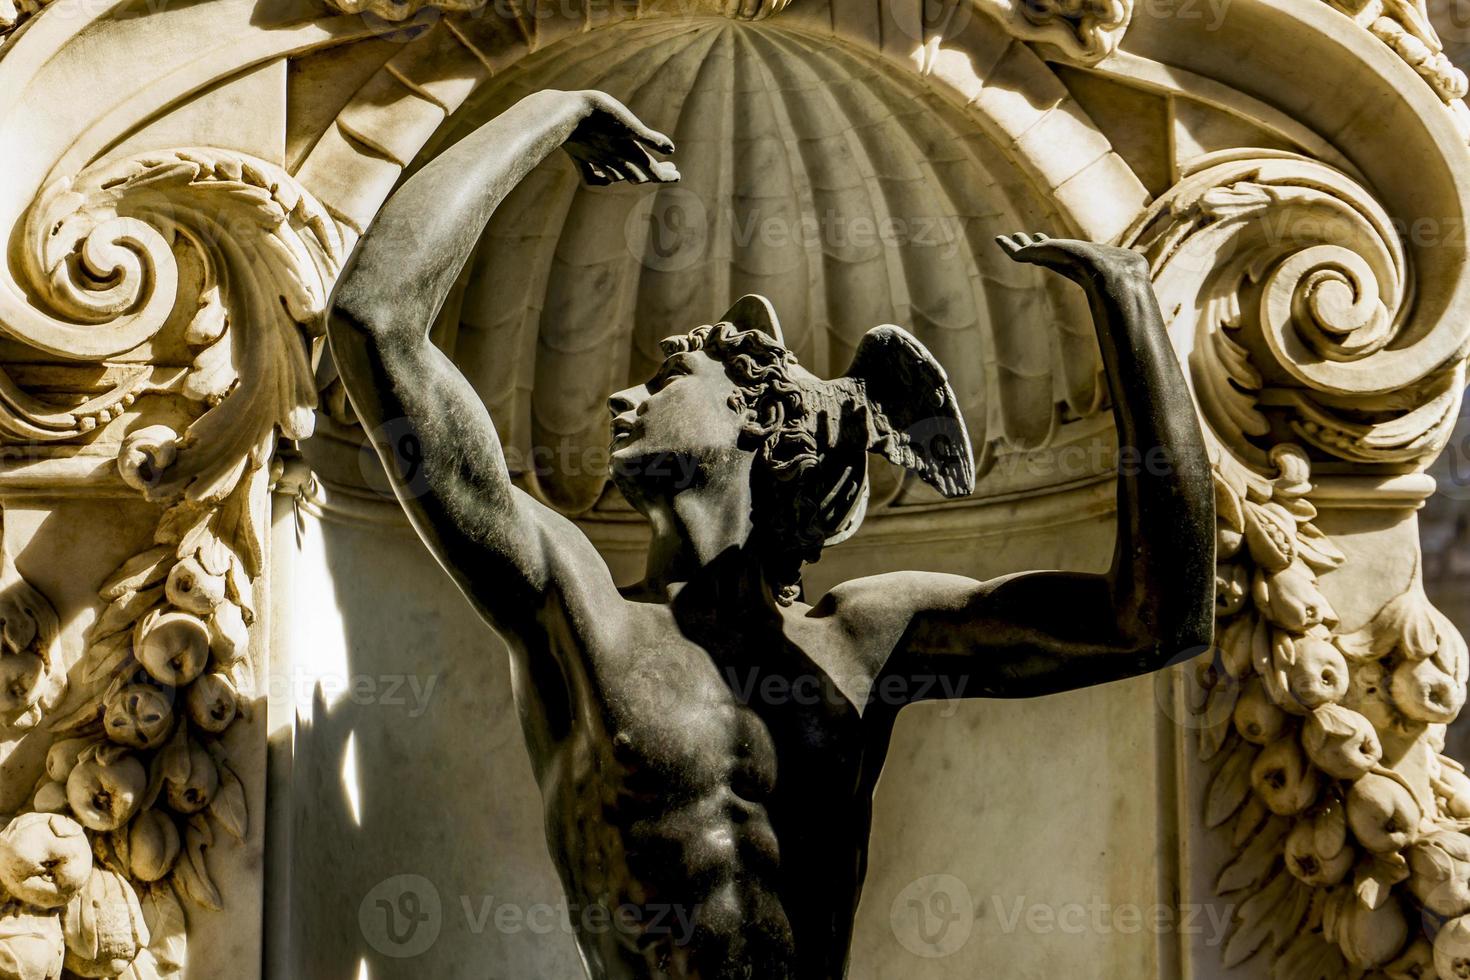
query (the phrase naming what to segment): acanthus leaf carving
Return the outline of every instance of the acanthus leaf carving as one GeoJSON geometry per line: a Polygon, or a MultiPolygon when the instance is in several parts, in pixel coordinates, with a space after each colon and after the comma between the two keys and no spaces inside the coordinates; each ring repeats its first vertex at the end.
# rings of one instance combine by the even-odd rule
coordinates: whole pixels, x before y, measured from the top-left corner
{"type": "Polygon", "coordinates": [[[1456,350],[1430,351],[1423,339],[1406,333],[1412,297],[1412,269],[1389,216],[1364,188],[1338,170],[1294,154],[1262,150],[1231,150],[1202,157],[1145,214],[1129,237],[1150,258],[1161,299],[1195,321],[1195,337],[1189,357],[1193,384],[1206,419],[1238,455],[1262,466],[1275,415],[1302,441],[1325,454],[1362,463],[1397,464],[1427,461],[1442,448],[1453,426],[1464,369],[1456,350]]]}
{"type": "Polygon", "coordinates": [[[1406,255],[1383,208],[1350,178],[1313,160],[1269,151],[1232,151],[1200,160],[1138,223],[1130,239],[1151,259],[1157,290],[1180,338],[1191,334],[1190,375],[1212,450],[1217,504],[1217,650],[1194,666],[1190,697],[1199,759],[1206,765],[1202,823],[1230,843],[1216,887],[1236,908],[1222,957],[1227,968],[1264,954],[1277,979],[1358,976],[1373,969],[1410,977],[1442,947],[1416,940],[1418,920],[1447,920],[1439,935],[1470,934],[1470,867],[1448,857],[1470,849],[1470,781],[1442,752],[1445,726],[1463,707],[1468,664],[1464,641],[1424,593],[1420,574],[1362,625],[1344,629],[1321,584],[1347,558],[1316,523],[1310,451],[1362,464],[1425,464],[1441,447],[1454,421],[1465,372],[1461,353],[1427,354],[1407,318],[1413,283],[1406,255]]]}
{"type": "Polygon", "coordinates": [[[1466,74],[1446,55],[1442,42],[1430,19],[1425,0],[1327,0],[1336,8],[1352,18],[1390,48],[1424,80],[1451,112],[1462,135],[1470,141],[1470,113],[1463,101],[1470,87],[1466,74]]]}
{"type": "MultiPolygon", "coordinates": [[[[26,812],[14,820],[42,851],[82,834],[95,865],[87,901],[111,911],[91,922],[76,892],[47,914],[46,941],[28,946],[22,968],[48,975],[53,930],[69,967],[86,975],[156,980],[179,976],[187,957],[186,901],[215,910],[229,901],[212,879],[206,852],[218,843],[245,839],[252,809],[221,741],[234,723],[250,717],[256,679],[250,635],[267,531],[271,453],[278,437],[305,438],[311,431],[316,394],[310,354],[342,252],[336,225],[281,168],[230,151],[186,149],[140,155],[94,168],[48,189],[28,216],[30,285],[55,310],[103,335],[121,330],[123,339],[99,340],[91,356],[152,336],[165,319],[141,327],[140,310],[172,309],[176,302],[196,304],[182,339],[194,353],[191,365],[157,380],[150,365],[128,373],[87,420],[54,411],[50,439],[82,436],[140,396],[167,390],[200,407],[198,416],[181,428],[145,423],[123,437],[116,465],[123,482],[166,506],[149,547],[117,567],[100,588],[101,609],[72,665],[70,692],[36,706],[56,738],[26,812]],[[194,249],[204,276],[197,301],[181,296],[174,248],[194,249]],[[50,816],[44,832],[32,827],[38,814],[50,816]]],[[[41,424],[41,413],[14,409],[36,407],[0,393],[0,401],[13,410],[4,428],[15,435],[41,424]]],[[[0,603],[25,599],[17,586],[0,591],[0,603]]]]}

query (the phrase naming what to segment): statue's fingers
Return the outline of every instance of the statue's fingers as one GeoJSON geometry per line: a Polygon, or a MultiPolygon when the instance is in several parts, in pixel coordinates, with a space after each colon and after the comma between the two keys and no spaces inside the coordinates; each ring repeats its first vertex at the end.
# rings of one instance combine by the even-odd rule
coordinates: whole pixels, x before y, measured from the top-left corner
{"type": "Polygon", "coordinates": [[[1017,243],[1009,236],[1002,235],[996,236],[995,240],[1002,250],[1012,257],[1016,256],[1022,246],[1017,243]]]}
{"type": "Polygon", "coordinates": [[[643,142],[664,154],[669,155],[675,153],[675,144],[667,135],[642,125],[638,132],[639,139],[643,142]]]}
{"type": "Polygon", "coordinates": [[[1050,236],[1042,232],[1038,232],[1033,235],[1034,241],[1039,244],[1050,240],[1050,236]]]}
{"type": "Polygon", "coordinates": [[[625,179],[633,183],[645,183],[652,179],[650,174],[645,164],[651,165],[652,161],[645,156],[645,160],[629,159],[622,161],[620,168],[625,179]]]}
{"type": "Polygon", "coordinates": [[[612,183],[614,179],[601,167],[588,161],[581,161],[580,166],[584,183],[590,186],[602,186],[612,183]]]}
{"type": "Polygon", "coordinates": [[[650,170],[652,178],[655,182],[668,183],[680,181],[680,174],[676,165],[671,161],[653,161],[650,170]]]}

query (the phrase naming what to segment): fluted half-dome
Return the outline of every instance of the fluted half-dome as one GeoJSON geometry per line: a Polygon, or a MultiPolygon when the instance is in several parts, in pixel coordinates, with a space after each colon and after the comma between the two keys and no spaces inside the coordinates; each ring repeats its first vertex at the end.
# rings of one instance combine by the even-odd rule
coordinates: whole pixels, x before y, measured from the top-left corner
{"type": "Polygon", "coordinates": [[[667,18],[606,27],[558,42],[492,79],[442,130],[421,161],[533,90],[595,88],[609,92],[675,140],[682,183],[658,187],[582,187],[571,164],[559,155],[537,169],[498,211],[441,326],[441,339],[484,396],[518,465],[540,464],[536,485],[550,502],[571,513],[594,506],[604,489],[608,393],[649,376],[659,362],[659,339],[713,319],[738,295],[754,291],[772,299],[800,361],[823,377],[842,372],[864,332],[879,323],[899,323],[927,344],[949,371],[982,462],[998,448],[1039,446],[1065,417],[1095,413],[1100,395],[1095,342],[1079,298],[1036,269],[1011,264],[993,243],[994,236],[1019,230],[1060,230],[1052,209],[967,114],[894,64],[797,31],[715,18],[667,18]]]}

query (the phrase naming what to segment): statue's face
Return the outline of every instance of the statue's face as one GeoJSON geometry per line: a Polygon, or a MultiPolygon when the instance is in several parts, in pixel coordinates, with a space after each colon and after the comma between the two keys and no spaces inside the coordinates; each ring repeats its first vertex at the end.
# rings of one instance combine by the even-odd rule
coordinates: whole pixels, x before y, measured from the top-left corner
{"type": "Polygon", "coordinates": [[[742,415],[732,404],[739,391],[721,362],[703,350],[671,354],[647,383],[615,393],[608,402],[612,417],[611,469],[614,480],[630,502],[641,508],[649,501],[692,486],[738,474],[743,456],[747,466],[742,477],[748,481],[748,462],[753,453],[742,447],[742,415]]]}

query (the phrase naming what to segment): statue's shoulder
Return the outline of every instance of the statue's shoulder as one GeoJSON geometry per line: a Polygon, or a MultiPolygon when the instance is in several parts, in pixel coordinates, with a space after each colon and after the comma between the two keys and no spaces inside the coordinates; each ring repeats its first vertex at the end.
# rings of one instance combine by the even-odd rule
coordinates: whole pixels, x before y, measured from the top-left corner
{"type": "Polygon", "coordinates": [[[897,571],[852,579],[838,584],[814,603],[805,614],[808,619],[823,621],[853,642],[853,655],[875,674],[881,669],[917,615],[949,609],[960,611],[984,584],[964,576],[928,571],[897,571]]]}
{"type": "Polygon", "coordinates": [[[848,580],[838,584],[811,607],[814,614],[835,616],[860,628],[896,618],[906,619],[918,610],[942,608],[965,601],[983,584],[965,576],[939,572],[910,570],[890,572],[848,580]]]}

